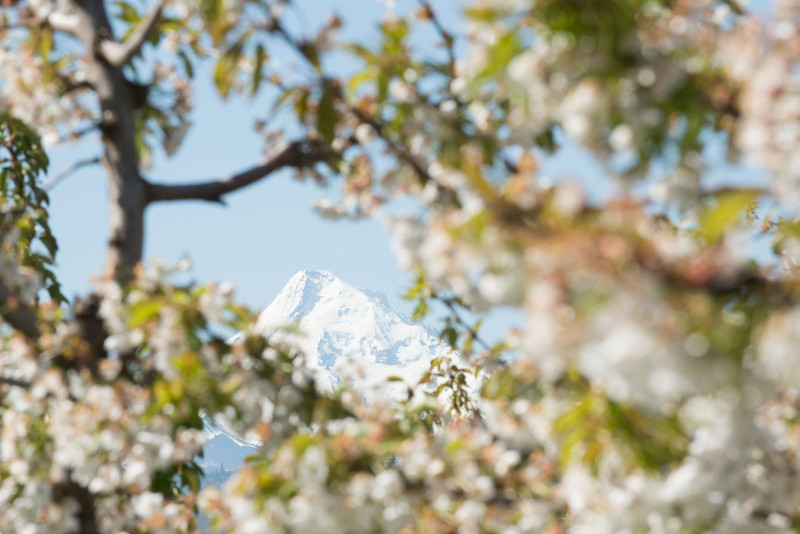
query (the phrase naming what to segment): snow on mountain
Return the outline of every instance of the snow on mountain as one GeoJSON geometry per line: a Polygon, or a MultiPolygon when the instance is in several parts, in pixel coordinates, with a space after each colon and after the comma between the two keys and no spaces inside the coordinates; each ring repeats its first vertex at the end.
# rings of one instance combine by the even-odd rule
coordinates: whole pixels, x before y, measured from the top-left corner
{"type": "Polygon", "coordinates": [[[280,293],[258,318],[255,330],[265,335],[279,335],[287,337],[306,354],[310,357],[309,366],[325,372],[334,386],[342,379],[380,381],[389,376],[399,374],[410,379],[420,376],[428,367],[431,357],[446,351],[438,339],[422,326],[411,322],[393,310],[383,294],[353,287],[327,271],[301,271],[292,277],[280,293]],[[288,323],[295,323],[299,328],[300,334],[283,334],[279,329],[288,323]]]}
{"type": "MultiPolygon", "coordinates": [[[[449,350],[434,335],[421,325],[415,324],[392,309],[384,295],[368,290],[355,288],[327,271],[303,270],[294,275],[257,320],[255,330],[265,336],[276,336],[297,346],[307,355],[308,365],[319,373],[323,382],[328,382],[332,388],[343,381],[354,384],[367,395],[370,390],[383,394],[395,387],[385,381],[390,376],[400,376],[410,383],[419,379],[429,367],[432,358],[446,354],[449,350]],[[295,329],[287,330],[286,325],[296,325],[295,329]]],[[[200,462],[204,467],[234,469],[240,466],[244,458],[254,451],[248,441],[236,436],[214,421],[207,420],[205,456],[200,462]]]]}
{"type": "Polygon", "coordinates": [[[255,440],[249,440],[239,437],[212,418],[203,415],[204,430],[206,437],[206,442],[203,447],[204,458],[197,458],[197,462],[203,467],[206,473],[221,468],[225,470],[235,470],[243,464],[246,457],[254,453],[256,449],[255,440]]]}

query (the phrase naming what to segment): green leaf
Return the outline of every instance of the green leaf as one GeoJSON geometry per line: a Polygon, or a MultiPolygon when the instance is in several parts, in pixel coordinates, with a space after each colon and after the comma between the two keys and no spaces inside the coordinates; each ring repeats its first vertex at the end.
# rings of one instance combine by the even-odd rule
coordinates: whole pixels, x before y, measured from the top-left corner
{"type": "Polygon", "coordinates": [[[199,491],[200,487],[200,480],[198,472],[194,469],[190,468],[181,468],[181,480],[184,486],[189,489],[193,493],[199,491]]]}
{"type": "Polygon", "coordinates": [[[240,40],[228,49],[218,60],[214,73],[214,82],[220,94],[224,99],[228,97],[230,92],[231,84],[237,72],[237,67],[243,51],[244,43],[240,40]]]}
{"type": "Polygon", "coordinates": [[[395,20],[382,24],[381,29],[384,35],[383,50],[388,53],[402,53],[404,41],[408,35],[410,28],[408,22],[402,19],[395,20]]]}
{"type": "Polygon", "coordinates": [[[258,44],[256,49],[255,60],[251,84],[251,98],[257,93],[263,78],[263,68],[266,58],[267,58],[265,50],[262,44],[258,44]]]}
{"type": "Polygon", "coordinates": [[[298,118],[302,121],[305,117],[308,111],[308,100],[310,96],[310,91],[306,88],[301,88],[296,97],[294,104],[295,112],[298,118]]]}
{"type": "Polygon", "coordinates": [[[319,104],[317,119],[317,129],[323,136],[328,143],[332,142],[334,138],[337,120],[337,113],[335,105],[335,93],[333,88],[329,84],[325,84],[319,104]]]}
{"type": "Polygon", "coordinates": [[[415,308],[413,312],[412,319],[415,321],[419,321],[423,319],[427,315],[429,308],[426,301],[421,300],[415,308]]]}
{"type": "Polygon", "coordinates": [[[142,301],[134,305],[131,310],[131,314],[128,322],[130,327],[133,328],[143,325],[153,318],[157,316],[163,306],[163,301],[142,301]]]}
{"type": "Polygon", "coordinates": [[[185,24],[183,20],[176,18],[170,18],[162,16],[159,23],[160,29],[165,30],[169,30],[175,32],[180,32],[183,28],[185,24]]]}
{"type": "Polygon", "coordinates": [[[299,44],[299,50],[303,55],[319,73],[321,70],[321,66],[320,55],[316,45],[310,42],[304,41],[299,44]]]}
{"type": "Polygon", "coordinates": [[[371,51],[363,45],[355,43],[350,43],[343,46],[344,50],[348,51],[364,60],[369,64],[377,63],[378,59],[377,56],[371,51]]]}
{"type": "Polygon", "coordinates": [[[719,241],[727,230],[736,222],[743,211],[751,206],[759,194],[751,190],[737,190],[735,191],[727,191],[716,196],[715,199],[715,205],[707,211],[705,213],[700,224],[700,231],[702,236],[710,243],[715,243],[719,241]]]}
{"type": "Polygon", "coordinates": [[[499,39],[490,52],[490,58],[485,69],[477,78],[489,78],[505,69],[514,57],[523,51],[519,36],[514,32],[508,32],[499,39]]]}
{"type": "Polygon", "coordinates": [[[290,87],[285,89],[275,101],[272,107],[273,111],[278,109],[287,102],[290,101],[294,102],[293,96],[294,98],[300,88],[296,87],[290,87]]]}
{"type": "Polygon", "coordinates": [[[181,61],[187,76],[191,79],[194,78],[194,70],[191,58],[188,56],[184,50],[179,50],[178,55],[181,61]]]}
{"type": "Polygon", "coordinates": [[[458,339],[458,331],[454,327],[450,326],[443,330],[440,336],[440,340],[445,340],[450,347],[455,349],[458,339]]]}
{"type": "Polygon", "coordinates": [[[47,27],[43,27],[41,35],[41,39],[39,43],[39,47],[40,53],[45,62],[49,64],[49,56],[53,49],[53,37],[52,30],[47,27]]]}
{"type": "Polygon", "coordinates": [[[138,22],[141,18],[137,9],[130,4],[126,2],[120,0],[115,2],[116,6],[120,9],[119,17],[124,21],[132,25],[138,22]]]}
{"type": "Polygon", "coordinates": [[[348,82],[347,87],[349,92],[353,92],[357,91],[360,86],[365,83],[375,79],[376,75],[376,70],[371,67],[366,68],[366,69],[350,78],[348,82]]]}
{"type": "Polygon", "coordinates": [[[487,7],[473,7],[465,10],[465,14],[467,18],[481,22],[492,22],[501,17],[507,15],[511,8],[487,7]]]}

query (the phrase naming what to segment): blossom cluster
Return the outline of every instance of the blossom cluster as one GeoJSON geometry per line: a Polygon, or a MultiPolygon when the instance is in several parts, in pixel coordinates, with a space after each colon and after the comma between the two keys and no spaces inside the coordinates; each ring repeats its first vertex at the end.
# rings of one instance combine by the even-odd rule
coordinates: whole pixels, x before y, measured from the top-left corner
{"type": "Polygon", "coordinates": [[[82,85],[88,80],[87,65],[81,58],[73,58],[67,54],[57,58],[42,55],[33,42],[25,42],[24,35],[14,30],[2,29],[0,35],[1,39],[0,46],[0,105],[5,110],[10,110],[16,117],[37,130],[46,146],[51,146],[79,135],[88,122],[97,119],[97,108],[88,97],[82,85]],[[41,83],[45,79],[52,79],[53,83],[41,83]]]}

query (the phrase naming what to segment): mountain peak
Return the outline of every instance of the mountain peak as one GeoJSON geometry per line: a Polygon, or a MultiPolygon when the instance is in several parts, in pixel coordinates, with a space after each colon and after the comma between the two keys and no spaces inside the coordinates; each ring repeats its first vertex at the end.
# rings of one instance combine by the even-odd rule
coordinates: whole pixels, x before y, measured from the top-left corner
{"type": "Polygon", "coordinates": [[[443,350],[438,340],[420,325],[411,324],[391,308],[386,298],[379,292],[359,289],[341,280],[329,271],[303,270],[293,276],[273,301],[260,315],[256,327],[257,332],[268,335],[288,323],[296,323],[303,334],[296,341],[306,354],[313,356],[312,367],[331,372],[336,362],[343,358],[355,356],[367,366],[402,366],[431,357],[443,350]]]}
{"type": "Polygon", "coordinates": [[[312,281],[321,284],[327,284],[339,280],[333,273],[327,270],[321,270],[305,269],[299,271],[289,279],[286,285],[289,286],[300,281],[312,281]]]}
{"type": "Polygon", "coordinates": [[[342,283],[331,271],[321,270],[301,270],[291,277],[279,294],[277,298],[281,298],[281,295],[299,293],[299,294],[319,292],[327,286],[337,282],[342,283]]]}
{"type": "Polygon", "coordinates": [[[296,322],[309,313],[326,289],[332,286],[343,286],[343,282],[329,271],[321,270],[301,270],[291,277],[273,301],[261,315],[258,324],[259,328],[290,322],[296,322]]]}

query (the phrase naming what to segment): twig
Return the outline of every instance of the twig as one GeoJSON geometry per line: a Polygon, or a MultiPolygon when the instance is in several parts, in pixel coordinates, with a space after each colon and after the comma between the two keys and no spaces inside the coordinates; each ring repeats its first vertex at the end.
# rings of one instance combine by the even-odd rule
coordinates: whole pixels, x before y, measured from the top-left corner
{"type": "Polygon", "coordinates": [[[428,0],[418,0],[418,2],[425,11],[426,16],[434,26],[442,38],[448,53],[448,68],[452,77],[455,77],[455,70],[456,59],[454,47],[454,35],[445,29],[430,3],[428,0]]]}
{"type": "Polygon", "coordinates": [[[84,167],[96,164],[98,164],[101,160],[99,156],[76,162],[69,167],[63,170],[46,182],[42,187],[46,191],[50,191],[57,185],[72,174],[84,167]]]}
{"type": "Polygon", "coordinates": [[[432,179],[429,173],[407,148],[396,141],[387,135],[382,124],[353,106],[349,106],[351,112],[362,122],[370,126],[376,133],[402,161],[411,166],[422,182],[427,183],[432,179]]]}
{"type": "Polygon", "coordinates": [[[478,336],[477,328],[469,325],[461,316],[456,309],[456,298],[450,297],[439,297],[438,300],[444,304],[449,310],[455,320],[457,325],[459,325],[466,330],[469,336],[486,350],[491,352],[491,348],[488,343],[478,336]]]}

